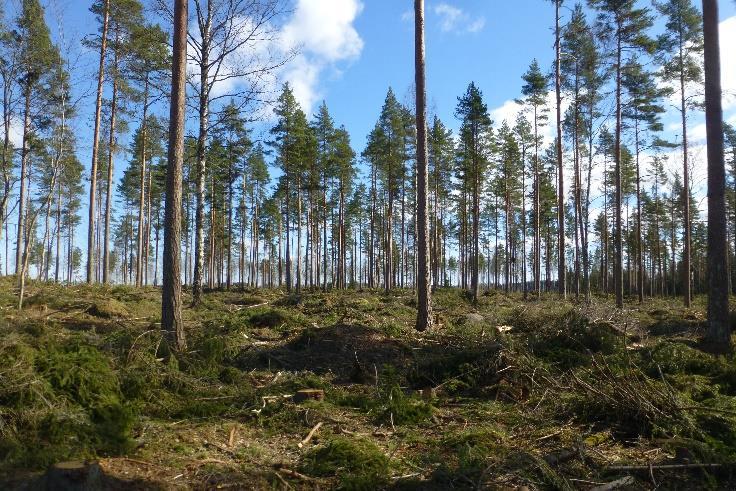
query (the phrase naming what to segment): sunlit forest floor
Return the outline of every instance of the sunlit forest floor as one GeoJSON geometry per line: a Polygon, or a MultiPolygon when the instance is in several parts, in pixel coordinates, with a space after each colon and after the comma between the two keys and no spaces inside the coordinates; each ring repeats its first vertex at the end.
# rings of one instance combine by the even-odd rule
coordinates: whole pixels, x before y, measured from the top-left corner
{"type": "Polygon", "coordinates": [[[734,489],[736,480],[736,365],[733,359],[717,359],[698,350],[704,326],[704,297],[688,310],[675,300],[653,300],[617,311],[608,299],[596,298],[591,306],[562,302],[553,295],[538,301],[523,301],[520,295],[489,292],[474,306],[459,289],[438,290],[434,297],[438,326],[426,334],[414,332],[415,303],[412,291],[305,292],[289,297],[282,291],[240,290],[207,292],[200,307],[184,309],[189,351],[166,361],[160,328],[160,292],[155,288],[59,286],[31,283],[23,312],[18,312],[11,278],[0,279],[0,489],[42,487],[48,465],[69,460],[98,460],[105,488],[382,489],[591,489],[613,482],[607,489],[734,489]],[[292,396],[302,389],[323,389],[324,400],[293,401],[292,396]]]}

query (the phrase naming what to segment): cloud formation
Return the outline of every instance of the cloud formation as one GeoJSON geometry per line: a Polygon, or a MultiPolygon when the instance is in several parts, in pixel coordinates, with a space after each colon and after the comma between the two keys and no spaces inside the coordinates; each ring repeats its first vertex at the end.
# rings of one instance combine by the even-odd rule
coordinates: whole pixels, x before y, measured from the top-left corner
{"type": "Polygon", "coordinates": [[[439,3],[432,9],[435,15],[439,17],[440,21],[439,25],[442,32],[451,32],[460,33],[464,32],[471,33],[475,33],[481,31],[485,26],[485,17],[479,17],[474,19],[466,12],[460,8],[446,3],[439,3]]]}
{"type": "Polygon", "coordinates": [[[284,49],[300,48],[299,53],[284,71],[279,78],[290,83],[297,99],[308,114],[313,109],[316,102],[321,96],[319,85],[322,73],[326,70],[336,68],[337,63],[353,61],[360,57],[364,44],[353,23],[364,8],[361,0],[298,0],[294,13],[281,30],[281,41],[284,49]]]}

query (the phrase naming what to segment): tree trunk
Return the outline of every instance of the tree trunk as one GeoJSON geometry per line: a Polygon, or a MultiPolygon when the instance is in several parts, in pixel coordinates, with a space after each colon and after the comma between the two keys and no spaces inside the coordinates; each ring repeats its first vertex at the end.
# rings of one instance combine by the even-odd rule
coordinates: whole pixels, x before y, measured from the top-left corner
{"type": "Polygon", "coordinates": [[[136,284],[139,287],[143,285],[143,245],[144,211],[145,201],[146,153],[147,121],[148,99],[148,75],[146,75],[143,102],[143,111],[141,129],[140,182],[139,206],[138,219],[137,244],[136,284]]]}
{"type": "Polygon", "coordinates": [[[192,304],[197,305],[201,301],[203,277],[204,257],[204,216],[205,194],[206,158],[206,149],[209,125],[209,61],[210,39],[211,3],[207,1],[207,16],[200,29],[202,38],[201,45],[200,79],[199,96],[199,130],[197,144],[197,167],[196,171],[197,185],[195,220],[195,261],[192,291],[192,304]]]}
{"type": "Polygon", "coordinates": [[[691,288],[691,232],[690,191],[688,155],[688,147],[686,113],[685,78],[684,70],[682,66],[683,60],[683,47],[681,43],[680,48],[680,82],[681,104],[681,115],[683,139],[683,189],[682,193],[683,211],[684,240],[683,253],[683,289],[684,305],[689,308],[691,304],[692,295],[691,288]]]}
{"type": "Polygon", "coordinates": [[[109,19],[109,6],[110,0],[105,0],[104,7],[102,32],[101,36],[100,57],[98,73],[94,129],[93,135],[92,156],[90,175],[89,209],[88,224],[87,257],[86,279],[87,283],[91,283],[95,282],[96,258],[94,253],[95,247],[96,197],[99,139],[104,76],[105,56],[107,40],[107,34],[109,19]]]}
{"type": "MultiPolygon", "coordinates": [[[[112,82],[112,92],[110,122],[109,135],[108,154],[107,184],[105,210],[102,276],[102,283],[107,285],[109,278],[109,249],[110,229],[113,183],[114,160],[115,140],[115,131],[117,104],[118,86],[118,48],[116,45],[114,54],[114,60],[112,82]]],[[[116,44],[119,42],[119,32],[116,32],[116,44]]]]}
{"type": "Polygon", "coordinates": [[[636,119],[635,126],[636,163],[636,189],[637,207],[636,230],[637,275],[637,291],[639,304],[642,304],[644,299],[644,268],[642,240],[642,232],[641,223],[642,219],[641,210],[640,172],[640,164],[639,160],[640,154],[640,149],[638,119],[636,119]]]}
{"type": "Polygon", "coordinates": [[[623,288],[622,253],[623,244],[622,239],[622,184],[621,161],[622,116],[621,97],[621,83],[622,71],[621,67],[622,57],[622,28],[619,22],[617,29],[616,93],[616,120],[615,151],[615,227],[616,231],[615,242],[614,275],[614,284],[615,288],[616,304],[618,308],[623,308],[623,288]]]}
{"type": "Polygon", "coordinates": [[[706,336],[710,350],[719,353],[727,353],[732,351],[731,330],[729,323],[729,313],[726,230],[725,173],[723,134],[723,121],[719,48],[718,9],[716,0],[703,0],[705,84],[706,120],[708,168],[708,330],[706,336]]]}
{"type": "Polygon", "coordinates": [[[186,62],[188,7],[188,0],[175,0],[172,75],[168,159],[166,177],[162,297],[162,329],[167,331],[169,346],[183,352],[186,346],[181,310],[180,246],[181,216],[182,173],[184,153],[184,122],[186,106],[186,62]]]}
{"type": "Polygon", "coordinates": [[[426,99],[425,76],[424,16],[424,0],[415,0],[415,65],[417,148],[416,190],[417,214],[416,219],[417,235],[416,240],[418,264],[416,281],[418,300],[418,310],[415,328],[419,331],[423,331],[432,326],[433,322],[432,315],[430,286],[428,220],[427,210],[428,206],[428,184],[427,180],[428,168],[427,145],[426,99]]]}
{"type": "Polygon", "coordinates": [[[22,268],[22,259],[25,237],[24,219],[26,195],[26,180],[27,168],[29,164],[29,152],[30,120],[31,88],[30,84],[26,84],[24,91],[25,102],[24,107],[24,118],[22,143],[21,166],[19,181],[20,181],[20,189],[18,209],[18,220],[16,250],[16,269],[15,269],[19,284],[21,280],[20,275],[22,268]]]}
{"type": "Polygon", "coordinates": [[[557,154],[558,180],[558,208],[557,212],[558,228],[558,292],[564,299],[566,295],[566,275],[565,252],[565,234],[564,211],[564,176],[562,138],[561,105],[560,48],[560,16],[559,11],[561,0],[555,0],[556,34],[555,50],[556,50],[555,72],[556,88],[556,122],[557,140],[556,144],[557,154]]]}

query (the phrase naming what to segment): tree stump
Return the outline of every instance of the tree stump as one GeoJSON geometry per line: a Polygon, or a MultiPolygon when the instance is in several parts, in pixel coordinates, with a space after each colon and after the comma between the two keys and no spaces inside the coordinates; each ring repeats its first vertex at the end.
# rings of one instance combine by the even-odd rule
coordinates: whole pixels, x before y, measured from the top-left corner
{"type": "Polygon", "coordinates": [[[319,389],[304,389],[299,391],[292,397],[293,402],[298,403],[303,402],[307,400],[313,400],[320,401],[324,400],[325,395],[323,390],[319,389]]]}
{"type": "Polygon", "coordinates": [[[85,491],[100,490],[104,489],[103,482],[103,474],[98,462],[90,462],[70,461],[53,464],[47,471],[45,481],[45,490],[50,491],[85,491]]]}

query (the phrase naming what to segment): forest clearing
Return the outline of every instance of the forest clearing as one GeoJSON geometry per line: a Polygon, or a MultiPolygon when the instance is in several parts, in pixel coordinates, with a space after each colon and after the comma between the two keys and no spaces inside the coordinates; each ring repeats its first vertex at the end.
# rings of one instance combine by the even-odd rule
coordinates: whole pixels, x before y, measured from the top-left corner
{"type": "Polygon", "coordinates": [[[436,326],[425,334],[414,331],[416,301],[411,291],[306,291],[295,297],[278,290],[206,291],[201,306],[183,309],[190,348],[166,364],[159,321],[160,290],[152,288],[31,285],[24,312],[17,313],[7,280],[2,285],[3,338],[0,342],[0,440],[2,487],[23,489],[55,462],[97,457],[108,487],[123,489],[235,488],[246,489],[533,489],[732,489],[736,434],[736,367],[732,362],[714,358],[698,349],[704,327],[704,299],[697,296],[690,310],[663,299],[615,310],[610,299],[596,298],[592,306],[559,303],[552,294],[539,301],[522,301],[520,295],[489,291],[475,305],[458,289],[438,289],[434,296],[436,326]],[[324,399],[295,402],[292,396],[302,389],[324,390],[324,399]],[[595,488],[616,481],[619,487],[595,488]]]}
{"type": "Polygon", "coordinates": [[[0,396],[0,489],[81,491],[144,489],[543,490],[736,489],[736,316],[729,305],[736,289],[736,9],[729,1],[655,0],[521,0],[517,2],[306,0],[17,0],[0,3],[0,77],[3,141],[0,156],[0,396]]]}

